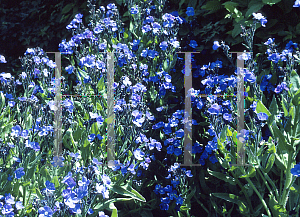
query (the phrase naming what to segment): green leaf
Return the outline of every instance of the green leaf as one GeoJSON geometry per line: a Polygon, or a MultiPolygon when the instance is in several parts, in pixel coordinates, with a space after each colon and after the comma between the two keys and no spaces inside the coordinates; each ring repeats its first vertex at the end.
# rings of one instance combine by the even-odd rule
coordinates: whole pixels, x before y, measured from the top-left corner
{"type": "Polygon", "coordinates": [[[64,14],[68,13],[74,6],[74,5],[75,4],[71,3],[67,5],[62,9],[61,13],[64,14]]]}
{"type": "Polygon", "coordinates": [[[271,6],[281,1],[282,0],[263,0],[261,1],[265,4],[271,5],[271,6]]]}
{"type": "Polygon", "coordinates": [[[168,69],[168,63],[166,59],[163,63],[163,67],[164,71],[167,71],[168,69]]]}
{"type": "Polygon", "coordinates": [[[233,194],[223,193],[212,193],[213,196],[220,198],[233,203],[237,204],[239,207],[239,209],[242,214],[245,214],[249,212],[246,206],[245,207],[245,202],[241,201],[242,199],[237,196],[233,194]]]}
{"type": "Polygon", "coordinates": [[[283,95],[281,95],[282,97],[281,105],[282,105],[284,113],[284,116],[287,117],[288,115],[288,111],[286,107],[287,102],[285,98],[284,99],[283,95]]]}
{"type": "Polygon", "coordinates": [[[95,135],[99,134],[97,122],[94,122],[91,127],[91,134],[95,134],[95,135]]]}
{"type": "Polygon", "coordinates": [[[295,70],[294,69],[291,73],[290,81],[292,85],[292,87],[290,89],[291,93],[295,94],[300,88],[300,80],[299,76],[295,70]]]}
{"type": "Polygon", "coordinates": [[[255,167],[251,166],[249,166],[247,170],[247,174],[245,175],[240,176],[239,178],[242,178],[253,177],[257,174],[256,173],[255,167]]]}
{"type": "Polygon", "coordinates": [[[124,37],[125,39],[129,37],[128,33],[126,32],[124,32],[124,37]]]}
{"type": "Polygon", "coordinates": [[[268,203],[270,204],[268,204],[270,208],[273,215],[274,216],[287,216],[284,213],[286,212],[285,208],[281,205],[280,206],[278,200],[277,202],[274,195],[269,194],[268,197],[269,195],[269,199],[268,203]]]}
{"type": "Polygon", "coordinates": [[[1,94],[1,100],[0,111],[1,113],[2,109],[5,105],[5,98],[3,93],[1,91],[0,96],[1,94]]]}
{"type": "Polygon", "coordinates": [[[186,0],[181,0],[179,4],[179,9],[180,9],[182,5],[185,1],[186,0]]]}
{"type": "Polygon", "coordinates": [[[73,137],[76,142],[78,142],[81,138],[82,135],[84,131],[84,129],[78,125],[77,130],[76,128],[76,132],[75,130],[74,133],[73,137]]]}
{"type": "Polygon", "coordinates": [[[287,142],[284,135],[282,133],[278,128],[275,122],[274,121],[272,127],[274,134],[274,138],[279,138],[279,140],[278,145],[281,150],[282,151],[286,150],[289,151],[293,151],[293,147],[289,144],[287,142]]]}
{"type": "Polygon", "coordinates": [[[86,148],[90,143],[87,138],[84,140],[84,144],[83,147],[86,148]]]}
{"type": "Polygon", "coordinates": [[[118,217],[117,209],[114,204],[115,203],[110,203],[109,205],[109,209],[113,210],[112,211],[111,217],[118,217]]]}
{"type": "Polygon", "coordinates": [[[269,111],[260,100],[257,102],[256,111],[257,113],[261,113],[261,112],[265,113],[269,116],[271,116],[271,113],[269,111]]]}
{"type": "Polygon", "coordinates": [[[72,144],[74,147],[75,145],[74,139],[72,133],[72,129],[68,129],[63,138],[63,145],[70,150],[72,150],[72,147],[70,145],[72,144]]]}
{"type": "Polygon", "coordinates": [[[222,180],[231,184],[231,185],[235,185],[237,184],[234,178],[226,174],[225,174],[218,172],[212,171],[208,169],[207,170],[209,174],[218,178],[222,180]]]}
{"type": "Polygon", "coordinates": [[[188,203],[189,203],[193,196],[195,195],[196,191],[196,185],[193,190],[187,195],[185,200],[187,204],[188,203]]]}
{"type": "Polygon", "coordinates": [[[272,168],[275,161],[275,155],[274,153],[269,156],[269,157],[265,168],[262,168],[262,170],[264,173],[268,173],[272,168]]]}
{"type": "Polygon", "coordinates": [[[286,166],[284,162],[279,156],[276,152],[275,154],[275,161],[276,167],[277,165],[279,169],[283,171],[287,170],[286,169],[286,166]]]}
{"type": "Polygon", "coordinates": [[[122,202],[132,200],[132,198],[113,198],[115,199],[111,199],[106,201],[102,203],[98,203],[94,208],[93,207],[94,213],[88,216],[94,217],[98,216],[98,212],[102,211],[109,208],[109,207],[111,203],[122,202]]]}
{"type": "Polygon", "coordinates": [[[292,102],[294,106],[298,106],[300,103],[300,88],[294,95],[292,101],[292,102]]]}
{"type": "Polygon", "coordinates": [[[261,9],[264,5],[265,4],[259,3],[256,4],[251,6],[246,13],[245,16],[248,17],[252,15],[252,13],[255,13],[261,9]]]}
{"type": "Polygon", "coordinates": [[[228,129],[226,125],[225,128],[224,126],[221,132],[220,139],[221,139],[221,143],[224,143],[226,139],[226,137],[227,129],[228,129]]]}
{"type": "Polygon", "coordinates": [[[242,31],[240,24],[236,24],[235,23],[234,28],[232,31],[232,33],[231,33],[233,38],[234,38],[239,35],[242,31]]]}
{"type": "Polygon", "coordinates": [[[225,5],[223,6],[231,13],[235,12],[234,11],[234,8],[239,5],[237,4],[239,3],[233,2],[228,1],[224,3],[221,5],[225,5]]]}
{"type": "Polygon", "coordinates": [[[164,135],[160,130],[160,139],[163,140],[164,136],[164,135]]]}
{"type": "Polygon", "coordinates": [[[26,129],[30,129],[32,126],[32,115],[30,114],[27,116],[26,129]]]}
{"type": "Polygon", "coordinates": [[[146,199],[141,195],[134,189],[128,184],[127,184],[123,186],[116,185],[108,186],[109,189],[114,192],[118,194],[123,196],[127,196],[131,198],[131,199],[135,199],[139,201],[146,202],[146,199]]]}
{"type": "Polygon", "coordinates": [[[99,92],[100,92],[105,89],[104,81],[104,77],[102,76],[100,80],[98,81],[97,88],[99,92]]]}
{"type": "Polygon", "coordinates": [[[55,188],[59,188],[60,184],[58,178],[58,176],[54,176],[51,182],[54,183],[55,187],[55,188]]]}
{"type": "Polygon", "coordinates": [[[270,105],[270,111],[272,115],[276,115],[278,111],[278,107],[276,101],[275,95],[273,95],[273,97],[272,101],[270,105]]]}

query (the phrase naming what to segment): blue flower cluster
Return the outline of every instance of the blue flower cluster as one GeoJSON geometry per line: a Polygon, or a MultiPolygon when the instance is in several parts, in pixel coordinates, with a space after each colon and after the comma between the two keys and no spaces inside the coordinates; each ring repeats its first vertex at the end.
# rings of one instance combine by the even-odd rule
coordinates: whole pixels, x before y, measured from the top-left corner
{"type": "Polygon", "coordinates": [[[175,210],[179,211],[182,204],[183,204],[184,198],[182,198],[180,194],[178,196],[178,192],[176,189],[177,187],[180,183],[180,179],[187,177],[192,177],[191,171],[184,168],[180,168],[180,164],[178,163],[174,163],[174,164],[168,171],[168,176],[164,178],[172,180],[171,181],[171,185],[166,185],[168,186],[164,187],[160,185],[156,185],[154,190],[155,194],[162,196],[161,199],[160,209],[163,210],[168,210],[170,202],[175,199],[176,203],[175,210]]]}
{"type": "MultiPolygon", "coordinates": [[[[0,196],[0,209],[2,214],[7,217],[11,217],[15,215],[18,211],[25,208],[22,203],[23,202],[19,201],[15,202],[14,197],[9,193],[5,193],[5,196],[1,195],[0,196]],[[14,205],[14,208],[11,206],[14,205]]],[[[0,215],[0,217],[2,217],[2,215],[0,215]]]]}

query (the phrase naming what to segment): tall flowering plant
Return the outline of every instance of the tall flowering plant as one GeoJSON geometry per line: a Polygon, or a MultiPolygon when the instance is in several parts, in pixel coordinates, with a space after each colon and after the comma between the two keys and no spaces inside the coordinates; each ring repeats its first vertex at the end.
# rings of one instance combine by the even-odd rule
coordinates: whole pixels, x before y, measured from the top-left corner
{"type": "MultiPolygon", "coordinates": [[[[11,206],[14,202],[14,196],[22,200],[24,206],[17,204],[16,209],[22,209],[21,214],[29,213],[47,216],[75,215],[105,215],[103,211],[108,208],[112,214],[116,212],[115,202],[135,199],[139,201],[145,202],[145,198],[131,187],[133,177],[140,176],[142,168],[146,171],[151,161],[147,152],[152,149],[154,140],[149,141],[143,134],[149,123],[146,119],[150,121],[154,119],[145,104],[149,103],[142,94],[151,87],[150,99],[155,99],[158,92],[163,95],[167,89],[172,89],[171,77],[167,72],[174,60],[172,54],[179,45],[175,38],[177,25],[181,22],[180,18],[167,14],[156,20],[150,13],[155,7],[148,2],[129,6],[132,20],[129,29],[121,31],[121,24],[116,6],[112,4],[96,9],[92,2],[89,2],[92,20],[89,24],[89,28],[84,27],[81,14],[77,14],[74,19],[67,28],[73,30],[73,38],[69,41],[64,40],[60,45],[60,51],[69,54],[70,65],[64,69],[69,74],[75,73],[79,83],[75,88],[75,93],[82,95],[89,94],[100,95],[104,98],[85,98],[81,101],[71,98],[62,100],[63,140],[63,156],[54,156],[52,162],[49,158],[52,154],[54,130],[52,125],[56,108],[54,100],[56,79],[53,72],[56,64],[47,57],[41,48],[27,49],[25,57],[21,59],[24,71],[16,82],[10,74],[1,74],[1,82],[5,84],[2,90],[5,94],[1,93],[2,106],[9,116],[18,111],[21,115],[17,115],[14,122],[14,115],[2,120],[11,120],[2,127],[5,140],[3,144],[10,144],[10,149],[3,149],[5,156],[9,163],[5,163],[3,169],[6,175],[1,183],[6,202],[2,210],[2,214],[9,215],[16,213],[11,206]],[[108,169],[98,160],[107,156],[104,150],[106,143],[105,132],[108,121],[106,117],[107,106],[105,98],[107,70],[104,61],[106,57],[105,52],[117,52],[118,65],[115,72],[117,80],[114,84],[117,100],[114,111],[117,115],[118,136],[124,135],[123,139],[117,141],[123,145],[116,148],[116,159],[108,169]],[[17,99],[21,102],[16,101],[16,91],[9,89],[8,81],[15,85],[22,85],[25,95],[17,99]],[[112,192],[124,196],[120,198],[111,195],[112,192]],[[150,82],[157,83],[153,86],[150,82]],[[12,130],[9,134],[7,129],[12,130]],[[156,49],[161,49],[159,53],[156,49]],[[125,128],[130,125],[130,129],[125,128]]],[[[69,87],[61,76],[63,94],[70,91],[69,87]]],[[[160,142],[155,142],[156,148],[159,152],[161,148],[160,142]]],[[[161,15],[161,7],[156,14],[161,15]]]]}
{"type": "MultiPolygon", "coordinates": [[[[300,78],[296,71],[296,67],[299,62],[299,54],[298,45],[290,41],[281,52],[275,44],[275,39],[270,38],[265,44],[267,48],[266,55],[269,68],[263,68],[261,62],[262,54],[257,54],[255,58],[249,53],[244,53],[236,58],[245,61],[245,67],[235,72],[237,76],[241,73],[245,86],[244,94],[245,100],[245,128],[238,132],[235,124],[238,117],[238,103],[231,97],[225,101],[212,94],[237,94],[234,88],[237,84],[238,78],[222,76],[216,76],[211,67],[206,67],[210,72],[206,79],[202,82],[211,95],[208,100],[206,115],[211,124],[209,134],[214,138],[205,148],[206,153],[202,154],[199,161],[206,159],[214,150],[216,159],[226,170],[225,174],[207,169],[209,174],[222,180],[231,185],[240,186],[243,196],[229,193],[212,193],[212,196],[237,204],[239,211],[243,216],[267,214],[269,216],[288,216],[288,213],[299,213],[297,176],[299,175],[298,165],[295,161],[299,151],[300,132],[298,127],[300,106],[299,100],[300,92],[300,78]],[[244,146],[244,152],[237,153],[236,147],[240,141],[244,146]],[[241,158],[246,165],[237,165],[237,159],[241,158]],[[258,198],[259,202],[255,202],[254,198],[258,198]]],[[[253,39],[257,23],[266,26],[267,19],[259,13],[253,13],[253,23],[248,27],[242,26],[243,31],[241,35],[245,40],[245,45],[251,52],[253,48],[253,39]]],[[[223,42],[214,41],[213,50],[222,48],[226,56],[233,62],[232,57],[229,53],[229,47],[223,42]]],[[[198,95],[200,91],[192,90],[195,99],[203,101],[198,95]]],[[[215,206],[216,211],[220,214],[225,212],[215,206]]]]}

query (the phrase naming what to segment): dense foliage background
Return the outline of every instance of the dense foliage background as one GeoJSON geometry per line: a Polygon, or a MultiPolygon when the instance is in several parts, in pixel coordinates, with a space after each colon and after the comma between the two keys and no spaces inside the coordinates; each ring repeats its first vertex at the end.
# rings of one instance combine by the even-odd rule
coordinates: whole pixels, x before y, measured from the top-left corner
{"type": "MultiPolygon", "coordinates": [[[[259,12],[268,18],[267,28],[258,28],[255,35],[253,51],[254,55],[258,52],[264,53],[267,47],[262,45],[270,38],[275,38],[277,43],[283,49],[290,39],[295,43],[299,43],[300,28],[298,8],[293,8],[294,0],[234,0],[230,1],[218,0],[173,0],[164,5],[164,11],[169,13],[177,11],[179,15],[192,25],[182,25],[178,37],[183,51],[192,51],[192,47],[187,44],[192,40],[195,40],[199,46],[193,51],[199,51],[202,53],[195,58],[199,65],[207,64],[208,61],[214,61],[218,58],[222,59],[226,66],[226,59],[211,49],[214,41],[225,41],[230,46],[232,51],[243,51],[242,39],[239,35],[242,31],[240,25],[249,22],[253,22],[251,16],[253,12],[259,12]],[[186,14],[186,7],[193,7],[195,11],[195,16],[189,17],[186,14]],[[214,53],[212,60],[212,55],[207,55],[214,53]]],[[[0,12],[1,25],[0,28],[0,53],[6,57],[7,64],[0,64],[0,70],[15,75],[17,71],[22,71],[18,57],[23,55],[26,49],[39,46],[45,51],[50,52],[58,51],[58,45],[63,38],[70,39],[72,35],[64,26],[67,26],[77,13],[82,13],[86,22],[89,17],[86,1],[82,0],[75,0],[71,3],[65,0],[57,1],[59,0],[48,1],[44,0],[30,1],[1,1],[0,12]]],[[[200,183],[199,189],[196,189],[197,193],[201,190],[201,199],[213,192],[221,192],[225,189],[233,190],[223,182],[218,180],[206,179],[207,175],[206,168],[209,167],[217,172],[219,165],[210,163],[202,168],[196,168],[198,174],[190,181],[200,183]],[[222,185],[222,189],[217,187],[222,185]]],[[[127,0],[122,0],[112,1],[95,1],[98,6],[110,3],[115,3],[120,9],[120,13],[123,14],[127,0]]],[[[196,215],[204,211],[201,204],[197,206],[192,206],[191,214],[196,215]]],[[[168,103],[176,105],[183,101],[183,97],[168,103]]],[[[123,16],[121,21],[128,24],[129,17],[123,16]]],[[[148,177],[144,178],[150,182],[154,178],[147,174],[148,177]]],[[[199,132],[204,126],[198,126],[194,128],[199,132]]],[[[158,165],[153,164],[151,169],[157,170],[158,165]]],[[[211,207],[209,200],[203,207],[211,207]]],[[[151,195],[145,195],[147,202],[151,195]]],[[[185,89],[181,86],[182,97],[185,89]]],[[[156,213],[162,211],[157,207],[156,213]]],[[[174,111],[181,108],[173,107],[174,111]]],[[[224,66],[223,71],[227,70],[224,66]]],[[[160,173],[165,176],[164,172],[160,173]]],[[[183,54],[179,57],[183,58],[183,54]]]]}
{"type": "MultiPolygon", "coordinates": [[[[300,28],[298,8],[292,8],[294,0],[233,0],[229,1],[221,0],[193,0],[189,1],[179,0],[169,0],[165,6],[164,11],[169,12],[178,11],[179,16],[187,19],[186,10],[187,6],[195,8],[195,16],[189,18],[194,27],[191,31],[187,25],[182,25],[179,34],[180,39],[183,43],[187,39],[196,41],[200,47],[196,48],[204,53],[209,51],[214,40],[224,40],[235,51],[241,51],[245,48],[242,45],[242,39],[238,36],[241,32],[240,24],[249,21],[253,12],[260,12],[268,18],[268,24],[266,28],[261,28],[257,30],[253,50],[262,52],[262,45],[268,38],[273,37],[278,41],[282,42],[283,47],[290,39],[297,43],[299,42],[300,28]]],[[[17,57],[22,56],[27,47],[40,47],[46,51],[51,52],[58,51],[58,45],[62,38],[70,38],[72,34],[65,29],[76,13],[81,13],[85,16],[85,21],[88,20],[88,10],[86,1],[82,0],[75,0],[71,2],[65,0],[57,1],[59,0],[48,1],[44,0],[26,1],[17,0],[11,1],[5,0],[1,1],[0,12],[0,40],[1,54],[6,57],[8,63],[0,66],[1,71],[9,71],[14,72],[20,64],[17,57]]],[[[95,2],[97,6],[111,3],[115,3],[120,8],[120,12],[125,9],[124,4],[127,0],[107,1],[100,1],[95,2]]],[[[183,50],[190,51],[190,47],[181,43],[183,50]]],[[[129,17],[121,17],[125,24],[129,17]]]]}

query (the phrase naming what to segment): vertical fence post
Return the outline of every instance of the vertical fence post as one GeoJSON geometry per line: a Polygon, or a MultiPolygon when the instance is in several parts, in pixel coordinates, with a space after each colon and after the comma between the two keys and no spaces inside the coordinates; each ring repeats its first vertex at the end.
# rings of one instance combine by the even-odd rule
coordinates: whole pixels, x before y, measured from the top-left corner
{"type": "Polygon", "coordinates": [[[191,95],[189,91],[192,87],[192,71],[191,54],[194,53],[201,53],[199,52],[176,52],[179,53],[184,53],[185,55],[185,74],[184,79],[185,97],[185,101],[184,122],[184,164],[179,165],[182,166],[203,166],[200,164],[193,164],[192,161],[192,114],[191,99],[191,95]]]}
{"type": "Polygon", "coordinates": [[[114,148],[115,144],[114,123],[115,123],[114,106],[114,88],[113,90],[114,84],[114,53],[110,51],[107,55],[107,84],[108,82],[107,91],[107,121],[108,127],[107,134],[108,138],[107,143],[107,156],[108,166],[110,166],[114,165],[115,156],[115,152],[114,148]]]}
{"type": "Polygon", "coordinates": [[[55,61],[56,65],[55,72],[55,109],[54,114],[55,118],[54,123],[54,156],[58,156],[62,155],[62,118],[61,97],[61,53],[59,52],[45,52],[48,53],[54,53],[55,55],[55,61]]]}
{"type": "MultiPolygon", "coordinates": [[[[244,148],[245,143],[245,139],[244,120],[245,122],[244,115],[244,64],[244,60],[242,59],[237,58],[237,78],[238,76],[237,83],[237,134],[237,164],[232,164],[232,166],[248,166],[252,164],[246,164],[245,161],[245,146],[244,148]]],[[[238,57],[245,53],[246,52],[230,52],[232,53],[236,53],[238,57]]]]}

